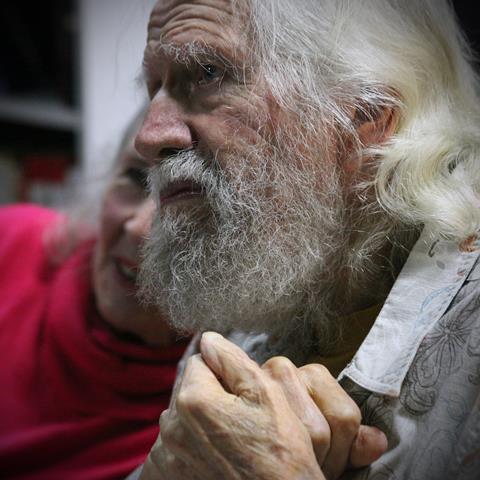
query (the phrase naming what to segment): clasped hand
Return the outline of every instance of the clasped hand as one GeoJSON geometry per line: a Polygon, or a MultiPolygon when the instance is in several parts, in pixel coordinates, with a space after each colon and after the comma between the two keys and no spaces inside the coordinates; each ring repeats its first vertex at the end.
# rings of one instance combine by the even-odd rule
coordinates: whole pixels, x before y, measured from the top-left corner
{"type": "Polygon", "coordinates": [[[387,449],[386,437],[379,429],[362,425],[359,409],[324,366],[313,364],[297,368],[285,357],[275,357],[260,367],[239,348],[218,334],[208,332],[203,335],[200,344],[200,354],[190,357],[170,408],[163,413],[160,420],[160,434],[148,457],[140,480],[303,480],[336,479],[347,469],[368,465],[387,449]]]}

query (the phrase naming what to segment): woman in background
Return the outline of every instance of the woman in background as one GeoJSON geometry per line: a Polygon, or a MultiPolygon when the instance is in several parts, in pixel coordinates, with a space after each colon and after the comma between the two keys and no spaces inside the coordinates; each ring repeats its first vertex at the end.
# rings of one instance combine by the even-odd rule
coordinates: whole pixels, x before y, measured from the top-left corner
{"type": "Polygon", "coordinates": [[[98,230],[70,221],[59,213],[39,206],[27,205],[10,206],[0,209],[0,292],[0,386],[0,467],[2,479],[117,479],[125,476],[143,461],[157,435],[159,414],[167,407],[176,371],[176,365],[186,344],[178,341],[159,312],[140,305],[136,297],[136,275],[141,244],[148,231],[153,204],[146,192],[144,163],[133,148],[133,137],[140,122],[136,118],[125,135],[117,158],[113,175],[103,199],[98,230]]]}

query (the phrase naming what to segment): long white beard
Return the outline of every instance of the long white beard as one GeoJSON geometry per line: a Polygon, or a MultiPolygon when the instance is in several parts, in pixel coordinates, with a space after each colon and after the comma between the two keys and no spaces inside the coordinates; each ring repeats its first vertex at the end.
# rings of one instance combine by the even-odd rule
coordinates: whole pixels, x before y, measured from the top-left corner
{"type": "Polygon", "coordinates": [[[205,197],[196,208],[164,207],[154,220],[150,237],[144,246],[144,258],[140,273],[140,294],[143,299],[167,311],[172,325],[177,329],[188,332],[208,329],[224,332],[234,329],[256,332],[264,332],[286,339],[293,330],[304,333],[314,330],[328,330],[333,286],[344,243],[342,237],[344,230],[342,217],[343,205],[337,173],[321,171],[316,173],[294,167],[289,160],[249,155],[248,159],[230,158],[228,172],[222,171],[214,161],[202,158],[192,150],[164,160],[152,170],[150,180],[154,197],[158,199],[161,188],[173,181],[186,180],[201,184],[205,197]],[[322,191],[318,191],[318,184],[324,185],[322,191]]]}

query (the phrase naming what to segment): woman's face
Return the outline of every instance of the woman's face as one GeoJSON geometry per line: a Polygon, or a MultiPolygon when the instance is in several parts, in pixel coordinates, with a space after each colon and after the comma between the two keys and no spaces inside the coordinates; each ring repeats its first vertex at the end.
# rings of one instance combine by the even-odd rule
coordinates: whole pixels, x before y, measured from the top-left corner
{"type": "Polygon", "coordinates": [[[147,165],[135,151],[132,137],[118,157],[114,174],[104,197],[101,212],[99,237],[94,251],[93,284],[97,307],[104,320],[120,332],[134,334],[146,343],[162,345],[169,344],[171,337],[170,331],[157,309],[141,307],[136,297],[136,278],[138,269],[140,247],[149,230],[155,203],[148,196],[146,186],[146,170],[147,165]]]}

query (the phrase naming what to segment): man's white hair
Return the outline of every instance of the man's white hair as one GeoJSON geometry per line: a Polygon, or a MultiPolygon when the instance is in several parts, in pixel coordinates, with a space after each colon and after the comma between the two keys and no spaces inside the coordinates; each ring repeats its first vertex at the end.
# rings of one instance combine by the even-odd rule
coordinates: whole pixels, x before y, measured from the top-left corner
{"type": "Polygon", "coordinates": [[[462,240],[480,229],[480,112],[478,92],[478,81],[470,62],[472,55],[458,25],[451,5],[444,0],[251,0],[251,34],[254,38],[252,55],[276,100],[283,108],[299,116],[299,121],[312,128],[329,128],[357,139],[358,155],[373,155],[377,162],[375,178],[369,182],[376,192],[376,203],[402,224],[419,228],[427,224],[444,236],[462,240]],[[364,149],[355,136],[355,122],[352,118],[352,110],[367,118],[372,117],[386,106],[399,109],[400,121],[393,137],[385,144],[364,149]]]}
{"type": "MultiPolygon", "coordinates": [[[[341,315],[383,302],[421,227],[427,224],[440,234],[460,241],[478,231],[480,226],[480,128],[480,109],[476,90],[477,80],[469,61],[469,52],[448,2],[438,0],[231,0],[239,15],[238,25],[245,25],[246,5],[250,16],[238,45],[247,47],[233,69],[241,95],[248,96],[252,123],[265,143],[241,145],[241,135],[235,136],[236,151],[222,154],[226,170],[212,157],[197,151],[180,152],[158,164],[151,177],[153,188],[183,179],[201,186],[206,201],[196,210],[168,213],[156,217],[141,271],[144,299],[168,308],[173,324],[187,331],[208,328],[222,331],[236,328],[267,333],[287,345],[295,337],[326,353],[341,337],[341,315]],[[362,145],[357,129],[365,121],[381,119],[390,110],[399,111],[395,134],[381,145],[362,145]],[[349,179],[335,161],[348,156],[364,158],[365,169],[349,179]],[[254,95],[265,95],[270,108],[259,108],[254,95]],[[283,115],[268,117],[278,106],[283,115]]],[[[178,48],[168,45],[161,46],[182,61],[184,55],[203,55],[201,43],[178,48]]]]}

